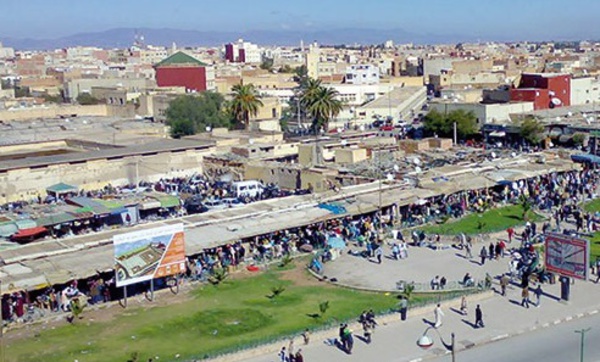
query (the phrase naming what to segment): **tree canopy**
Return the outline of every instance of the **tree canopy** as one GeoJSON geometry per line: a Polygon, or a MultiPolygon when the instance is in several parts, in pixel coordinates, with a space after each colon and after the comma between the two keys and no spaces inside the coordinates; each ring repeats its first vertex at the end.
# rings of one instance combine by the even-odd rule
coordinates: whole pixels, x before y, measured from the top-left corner
{"type": "Polygon", "coordinates": [[[222,95],[212,92],[205,92],[200,94],[180,96],[171,101],[166,111],[167,123],[171,128],[171,136],[175,138],[179,138],[186,135],[191,135],[198,132],[202,132],[208,127],[214,128],[219,127],[230,127],[229,119],[223,109],[225,101],[222,95]]]}
{"type": "Polygon", "coordinates": [[[83,105],[95,105],[101,103],[101,101],[90,94],[88,93],[81,93],[77,96],[76,100],[78,104],[83,105]]]}
{"type": "Polygon", "coordinates": [[[478,133],[478,128],[475,114],[472,111],[456,110],[443,114],[435,110],[431,110],[424,118],[424,127],[426,132],[430,134],[435,134],[441,137],[453,137],[454,122],[457,126],[457,137],[460,139],[464,139],[478,133]]]}
{"type": "Polygon", "coordinates": [[[238,121],[243,123],[247,130],[249,127],[250,116],[253,115],[255,116],[263,105],[261,98],[253,84],[242,85],[244,84],[238,84],[232,87],[233,97],[229,104],[229,111],[232,117],[238,121]]]}
{"type": "Polygon", "coordinates": [[[520,133],[524,140],[525,140],[532,145],[539,145],[543,138],[544,127],[538,119],[532,118],[527,118],[521,122],[520,129],[520,133]]]}

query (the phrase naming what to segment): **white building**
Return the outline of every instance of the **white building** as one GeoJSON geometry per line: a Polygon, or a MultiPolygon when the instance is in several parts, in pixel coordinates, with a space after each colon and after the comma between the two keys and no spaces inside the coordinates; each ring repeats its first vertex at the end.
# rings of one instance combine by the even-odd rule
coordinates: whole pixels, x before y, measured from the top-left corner
{"type": "Polygon", "coordinates": [[[433,102],[429,103],[430,108],[444,114],[457,110],[472,111],[476,117],[478,126],[481,126],[486,123],[503,123],[510,122],[510,114],[515,114],[531,112],[534,110],[534,106],[533,102],[500,103],[496,104],[470,103],[454,102],[442,101],[440,102],[433,102]]]}
{"type": "Polygon", "coordinates": [[[352,65],[346,68],[345,83],[350,84],[356,84],[360,85],[365,84],[379,84],[379,68],[375,66],[368,64],[361,64],[357,65],[352,65]]]}
{"type": "Polygon", "coordinates": [[[0,59],[13,58],[14,58],[15,54],[14,49],[12,48],[6,47],[5,48],[1,42],[0,43],[0,59]]]}
{"type": "Polygon", "coordinates": [[[583,78],[575,78],[571,79],[571,84],[570,103],[572,106],[577,105],[582,105],[587,104],[596,103],[600,102],[600,79],[592,77],[585,77],[583,78]]]}

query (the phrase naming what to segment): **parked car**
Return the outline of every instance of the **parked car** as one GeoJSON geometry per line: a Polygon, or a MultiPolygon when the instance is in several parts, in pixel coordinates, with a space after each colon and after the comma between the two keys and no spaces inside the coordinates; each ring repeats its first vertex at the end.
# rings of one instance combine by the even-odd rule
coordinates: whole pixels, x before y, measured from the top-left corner
{"type": "Polygon", "coordinates": [[[228,207],[236,207],[243,206],[244,204],[240,199],[233,197],[229,197],[231,198],[223,198],[221,201],[228,207]]]}
{"type": "Polygon", "coordinates": [[[194,197],[192,198],[188,198],[184,203],[184,207],[187,211],[188,214],[194,214],[201,213],[205,212],[209,210],[202,202],[202,199],[198,197],[194,197]]]}
{"type": "Polygon", "coordinates": [[[215,199],[208,199],[204,201],[204,206],[205,206],[210,210],[220,210],[225,209],[229,206],[222,201],[223,200],[215,199]]]}

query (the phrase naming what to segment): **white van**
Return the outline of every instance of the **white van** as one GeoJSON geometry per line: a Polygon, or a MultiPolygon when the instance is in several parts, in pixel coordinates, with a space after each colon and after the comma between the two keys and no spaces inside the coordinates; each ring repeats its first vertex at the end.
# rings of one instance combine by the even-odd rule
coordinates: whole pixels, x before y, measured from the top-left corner
{"type": "Polygon", "coordinates": [[[263,185],[260,181],[252,180],[245,181],[233,182],[231,188],[233,195],[241,199],[248,197],[254,198],[259,196],[263,193],[264,189],[263,185]]]}

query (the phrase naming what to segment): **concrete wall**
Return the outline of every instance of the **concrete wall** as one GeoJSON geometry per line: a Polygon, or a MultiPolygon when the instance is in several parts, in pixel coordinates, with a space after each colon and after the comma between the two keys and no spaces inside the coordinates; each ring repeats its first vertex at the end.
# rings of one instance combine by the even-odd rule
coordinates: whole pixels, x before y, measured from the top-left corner
{"type": "Polygon", "coordinates": [[[443,103],[430,103],[431,110],[432,108],[443,114],[457,110],[472,111],[477,118],[478,125],[481,125],[485,123],[502,122],[508,122],[510,114],[530,112],[534,110],[533,102],[524,102],[500,104],[463,103],[441,102],[443,103]]]}
{"type": "Polygon", "coordinates": [[[60,164],[31,169],[27,168],[11,170],[0,174],[0,202],[4,203],[24,199],[30,199],[40,195],[44,196],[46,187],[61,182],[74,185],[87,190],[99,189],[108,184],[121,185],[135,183],[136,177],[136,163],[139,180],[157,181],[161,178],[168,177],[188,176],[196,172],[202,173],[203,169],[202,161],[204,156],[214,153],[214,147],[206,150],[190,150],[175,153],[165,152],[150,156],[128,157],[110,160],[102,159],[73,164],[60,164]]]}
{"type": "Polygon", "coordinates": [[[27,120],[39,118],[57,118],[60,116],[65,116],[69,117],[74,114],[78,116],[109,116],[109,111],[107,105],[102,104],[98,105],[82,106],[77,105],[69,106],[53,106],[29,108],[21,108],[10,110],[4,110],[0,111],[0,121],[14,121],[27,120]]]}

